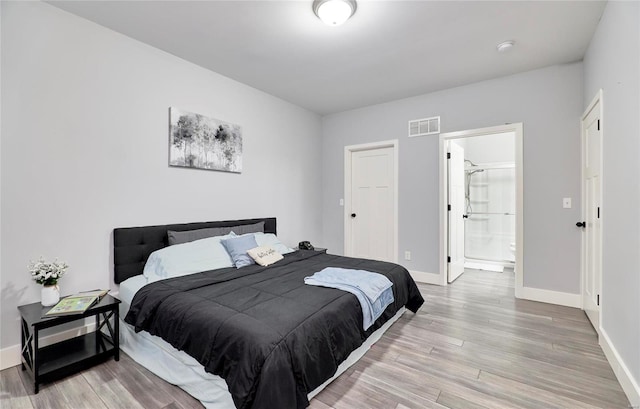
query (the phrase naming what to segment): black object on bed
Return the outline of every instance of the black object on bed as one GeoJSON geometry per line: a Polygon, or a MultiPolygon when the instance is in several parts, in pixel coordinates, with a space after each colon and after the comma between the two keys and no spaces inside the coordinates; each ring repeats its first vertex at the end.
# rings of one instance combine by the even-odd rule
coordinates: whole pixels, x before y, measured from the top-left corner
{"type": "Polygon", "coordinates": [[[141,274],[145,264],[150,254],[155,251],[168,246],[168,240],[167,231],[185,231],[217,227],[225,227],[254,224],[265,221],[264,232],[276,234],[276,218],[261,218],[259,219],[250,219],[193,223],[151,226],[123,228],[114,228],[114,281],[118,284],[131,277],[141,274]]]}
{"type": "Polygon", "coordinates": [[[268,267],[254,265],[240,269],[227,268],[159,281],[146,285],[135,296],[125,321],[135,327],[136,331],[145,330],[164,339],[176,348],[184,351],[200,362],[207,371],[225,379],[237,408],[254,409],[285,409],[304,408],[308,406],[307,394],[335,374],[338,365],[372,333],[379,328],[403,306],[416,313],[424,301],[415,283],[406,269],[393,263],[337,256],[303,250],[285,255],[284,259],[268,267]],[[355,295],[339,290],[305,285],[304,278],[328,266],[366,270],[383,274],[391,280],[395,300],[367,332],[363,330],[361,307],[355,295]]]}

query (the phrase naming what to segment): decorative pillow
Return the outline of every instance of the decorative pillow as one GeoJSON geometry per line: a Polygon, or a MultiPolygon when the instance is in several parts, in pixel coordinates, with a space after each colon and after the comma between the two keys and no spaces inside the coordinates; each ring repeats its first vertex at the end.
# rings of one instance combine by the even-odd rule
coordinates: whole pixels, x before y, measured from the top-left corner
{"type": "Polygon", "coordinates": [[[210,270],[224,268],[232,267],[233,263],[228,253],[220,242],[224,239],[236,236],[230,233],[230,235],[213,237],[181,244],[166,247],[156,251],[150,255],[143,269],[143,274],[149,282],[157,281],[161,279],[176,277],[210,270]]]}
{"type": "Polygon", "coordinates": [[[228,234],[232,231],[239,235],[245,234],[247,233],[264,232],[264,222],[260,222],[254,224],[225,227],[217,227],[183,231],[167,231],[169,245],[173,245],[185,243],[210,237],[220,236],[228,234]]]}
{"type": "Polygon", "coordinates": [[[186,243],[206,238],[220,236],[228,234],[233,230],[232,227],[216,227],[214,228],[208,228],[195,230],[183,231],[173,231],[169,230],[167,231],[168,239],[169,246],[186,243]]]}
{"type": "Polygon", "coordinates": [[[258,246],[270,246],[282,255],[290,253],[296,250],[288,247],[281,242],[275,234],[269,233],[255,233],[254,236],[258,246]]]}
{"type": "Polygon", "coordinates": [[[241,268],[255,263],[253,259],[247,254],[247,250],[254,248],[258,246],[254,237],[251,233],[243,236],[225,239],[221,241],[222,244],[226,249],[229,255],[233,261],[236,268],[241,268]]]}
{"type": "Polygon", "coordinates": [[[258,264],[262,266],[267,266],[272,264],[284,258],[283,256],[270,246],[260,246],[247,251],[248,255],[258,264]]]}
{"type": "Polygon", "coordinates": [[[256,224],[233,226],[232,231],[238,235],[243,235],[249,233],[262,233],[264,232],[264,228],[265,222],[254,223],[256,224]]]}

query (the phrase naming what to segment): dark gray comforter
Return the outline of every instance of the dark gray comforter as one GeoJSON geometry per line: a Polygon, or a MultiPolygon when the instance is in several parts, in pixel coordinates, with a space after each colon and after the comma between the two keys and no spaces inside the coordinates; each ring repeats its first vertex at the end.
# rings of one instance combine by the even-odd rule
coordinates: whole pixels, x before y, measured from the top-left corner
{"type": "Polygon", "coordinates": [[[200,362],[207,371],[225,379],[236,406],[240,408],[263,409],[295,409],[308,407],[307,394],[335,374],[338,365],[372,333],[404,306],[415,313],[424,301],[407,270],[391,263],[329,255],[310,251],[296,251],[269,268],[255,265],[239,269],[232,268],[216,270],[156,282],[145,286],[136,294],[125,320],[138,331],[145,330],[164,339],[176,348],[184,351],[200,362]],[[367,332],[363,330],[361,308],[355,296],[339,290],[305,285],[303,279],[328,266],[368,270],[385,275],[392,281],[395,300],[367,332]]]}

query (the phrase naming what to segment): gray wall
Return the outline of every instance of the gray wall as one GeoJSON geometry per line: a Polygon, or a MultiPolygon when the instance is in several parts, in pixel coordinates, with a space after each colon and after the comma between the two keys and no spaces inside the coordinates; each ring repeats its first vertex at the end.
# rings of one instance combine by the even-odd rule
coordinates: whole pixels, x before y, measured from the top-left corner
{"type": "Polygon", "coordinates": [[[516,122],[524,122],[524,191],[525,286],[571,293],[580,293],[580,232],[574,225],[580,217],[580,117],[583,108],[582,85],[582,63],[555,66],[516,75],[327,116],[323,118],[323,242],[332,252],[343,253],[343,207],[339,207],[339,199],[343,197],[344,146],[354,144],[393,139],[399,139],[399,261],[411,270],[434,273],[439,271],[438,136],[407,138],[407,120],[441,115],[442,132],[464,130],[516,122]],[[562,197],[573,197],[573,209],[562,209],[562,197]],[[412,261],[404,261],[402,255],[405,250],[412,251],[412,261]]]}
{"type": "Polygon", "coordinates": [[[280,238],[290,245],[304,239],[318,242],[321,235],[321,201],[320,116],[40,2],[2,2],[2,30],[1,219],[1,348],[20,343],[16,305],[38,301],[40,287],[31,281],[25,265],[40,255],[67,261],[72,267],[60,283],[64,294],[86,289],[112,287],[111,235],[113,227],[269,216],[278,216],[280,238]],[[168,109],[171,105],[242,125],[244,141],[243,174],[236,174],[168,167],[168,109]]]}
{"type": "Polygon", "coordinates": [[[603,250],[602,329],[610,339],[637,382],[640,382],[640,226],[638,215],[640,205],[640,2],[609,2],[584,59],[584,93],[583,108],[587,107],[600,88],[603,89],[603,216],[603,250]]]}

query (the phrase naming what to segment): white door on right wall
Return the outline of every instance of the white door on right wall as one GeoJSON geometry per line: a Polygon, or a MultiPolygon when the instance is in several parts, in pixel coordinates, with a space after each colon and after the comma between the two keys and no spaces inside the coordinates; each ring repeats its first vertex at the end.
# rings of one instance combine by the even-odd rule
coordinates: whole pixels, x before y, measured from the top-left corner
{"type": "Polygon", "coordinates": [[[600,111],[601,100],[598,99],[583,118],[582,125],[583,179],[582,184],[584,201],[583,206],[584,221],[580,222],[584,231],[583,260],[583,308],[595,329],[599,334],[600,316],[600,308],[601,278],[602,274],[601,259],[602,246],[601,229],[602,212],[601,205],[601,163],[602,137],[600,111]]]}

